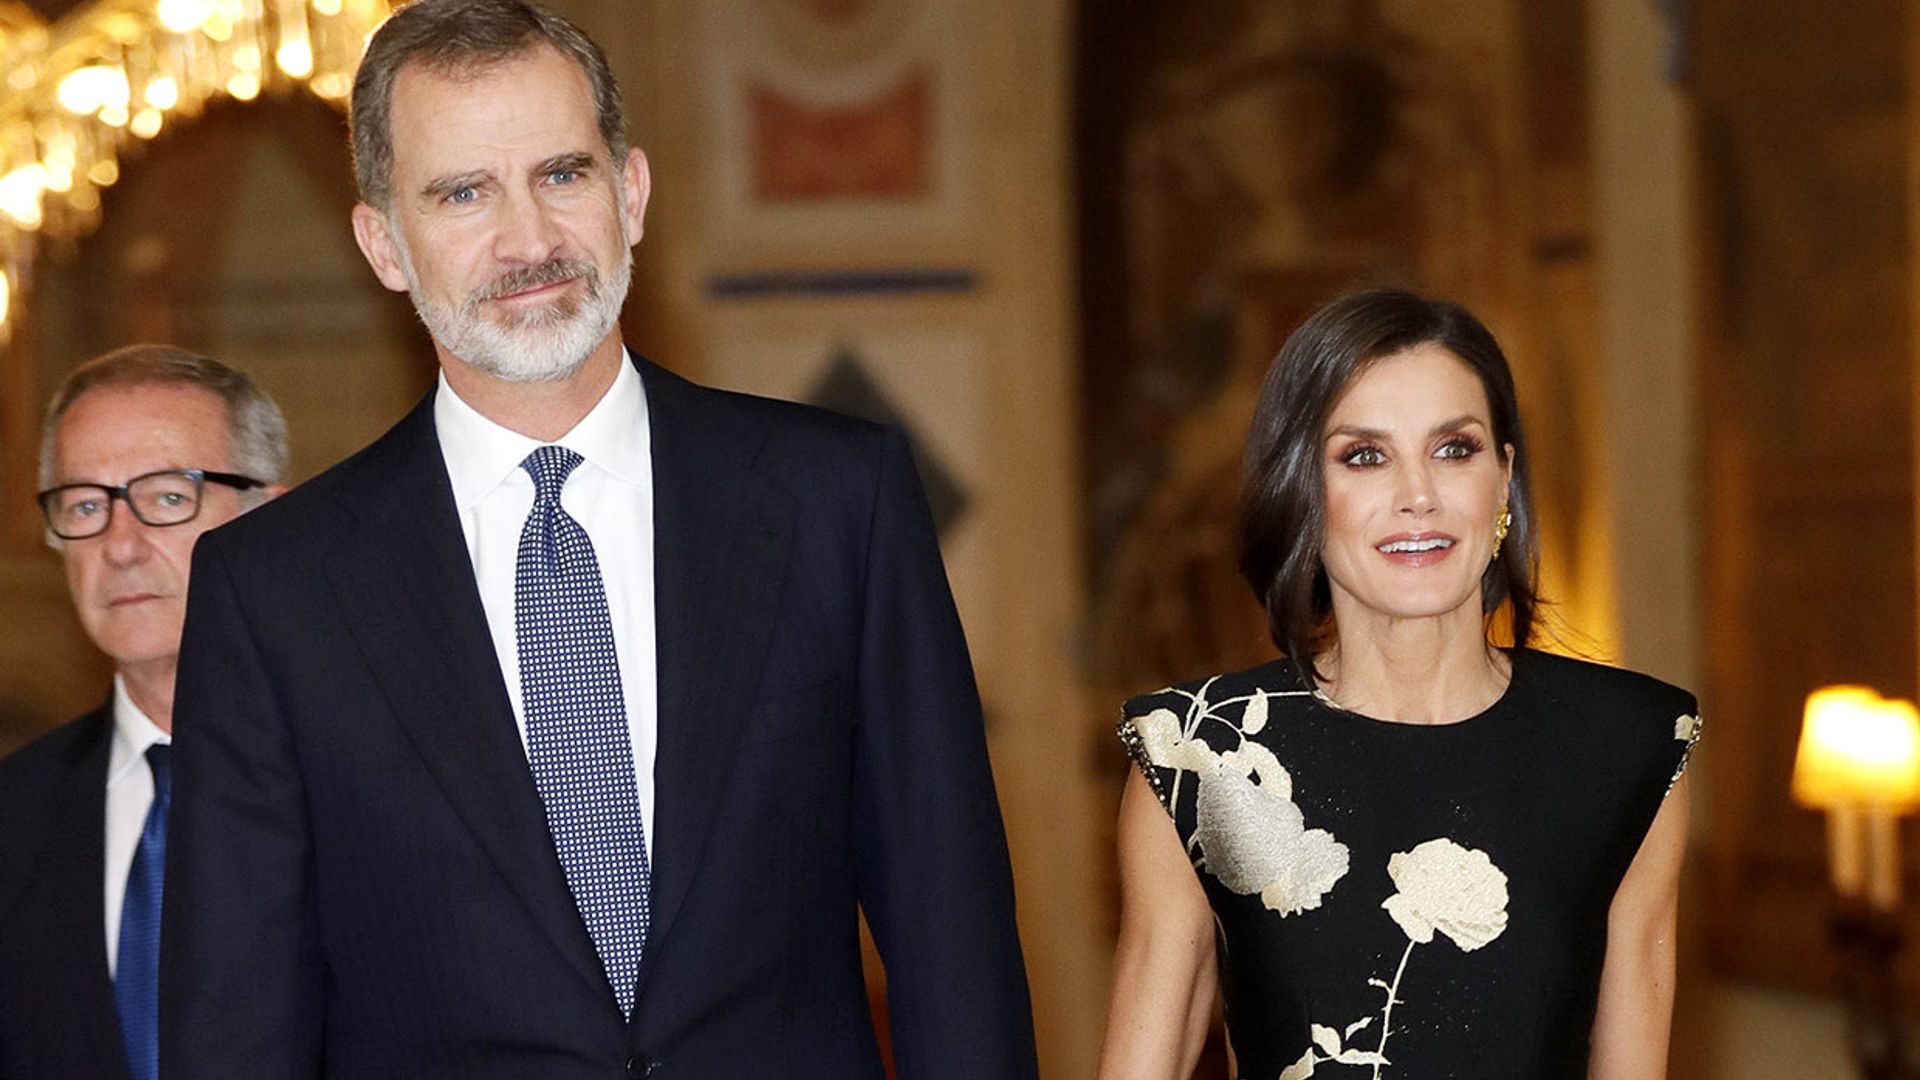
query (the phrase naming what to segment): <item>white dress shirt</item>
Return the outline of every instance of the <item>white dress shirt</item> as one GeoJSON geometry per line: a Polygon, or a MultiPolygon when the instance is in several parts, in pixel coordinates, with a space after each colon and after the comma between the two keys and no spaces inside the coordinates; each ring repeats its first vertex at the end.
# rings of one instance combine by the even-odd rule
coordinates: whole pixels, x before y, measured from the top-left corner
{"type": "Polygon", "coordinates": [[[170,744],[171,736],[152,721],[131,699],[121,678],[115,675],[111,710],[113,723],[105,795],[105,862],[104,885],[106,950],[110,978],[116,972],[119,932],[128,878],[155,793],[153,774],[144,755],[154,744],[170,744]]]}
{"type": "MultiPolygon", "coordinates": [[[[622,362],[616,380],[590,412],[568,433],[554,442],[585,458],[568,477],[561,494],[562,508],[582,526],[592,542],[607,596],[648,850],[652,850],[657,701],[651,452],[647,404],[642,382],[631,362],[622,362]]],[[[520,537],[534,501],[535,485],[520,463],[542,443],[490,421],[458,397],[442,374],[434,405],[435,424],[477,585],[524,750],[526,723],[515,623],[515,584],[520,537]]]]}

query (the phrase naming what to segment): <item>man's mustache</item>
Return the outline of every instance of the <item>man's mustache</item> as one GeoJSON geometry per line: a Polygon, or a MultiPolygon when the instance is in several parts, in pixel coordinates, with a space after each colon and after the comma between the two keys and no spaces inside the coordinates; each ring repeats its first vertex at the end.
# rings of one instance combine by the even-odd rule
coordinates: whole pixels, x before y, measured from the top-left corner
{"type": "Polygon", "coordinates": [[[523,267],[508,272],[474,293],[468,300],[469,309],[481,303],[541,287],[581,278],[587,279],[590,290],[598,287],[598,272],[591,262],[562,258],[553,258],[535,266],[523,267]]]}

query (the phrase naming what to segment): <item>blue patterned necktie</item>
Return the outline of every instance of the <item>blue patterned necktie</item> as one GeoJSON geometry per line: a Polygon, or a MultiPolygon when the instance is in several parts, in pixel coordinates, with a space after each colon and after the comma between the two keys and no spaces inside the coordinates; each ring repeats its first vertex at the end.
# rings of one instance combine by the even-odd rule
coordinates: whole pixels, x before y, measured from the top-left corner
{"type": "Polygon", "coordinates": [[[114,993],[130,1075],[135,1080],[155,1080],[158,1070],[158,976],[163,878],[167,823],[171,797],[170,746],[154,743],[145,754],[153,775],[154,793],[127,881],[122,908],[115,972],[114,993]]]}
{"type": "Polygon", "coordinates": [[[606,594],[591,539],[560,504],[560,493],[569,474],[583,461],[580,455],[561,446],[542,446],[520,463],[534,480],[536,495],[519,543],[515,593],[515,623],[530,766],[560,862],[578,910],[595,945],[623,1016],[630,1015],[649,920],[650,876],[627,718],[606,594]]]}

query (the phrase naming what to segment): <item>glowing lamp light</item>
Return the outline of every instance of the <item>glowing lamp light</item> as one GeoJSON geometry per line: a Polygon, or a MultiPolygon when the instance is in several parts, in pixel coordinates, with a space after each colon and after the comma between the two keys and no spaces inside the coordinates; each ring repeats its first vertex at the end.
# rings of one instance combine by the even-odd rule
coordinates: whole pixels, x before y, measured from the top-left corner
{"type": "Polygon", "coordinates": [[[241,101],[251,101],[259,95],[261,88],[259,75],[250,71],[238,71],[226,82],[226,90],[233,97],[241,101]]]}
{"type": "Polygon", "coordinates": [[[1872,908],[1888,912],[1898,910],[1903,886],[1903,866],[1899,851],[1899,816],[1920,806],[1920,713],[1910,702],[1886,700],[1867,687],[1834,686],[1815,691],[1807,700],[1791,785],[1793,799],[1802,805],[1826,811],[1830,876],[1835,893],[1846,899],[1864,898],[1872,908]]]}
{"type": "Polygon", "coordinates": [[[5,271],[0,271],[0,327],[6,326],[10,315],[11,293],[12,293],[10,277],[5,271]]]}
{"type": "Polygon", "coordinates": [[[312,0],[312,6],[317,14],[327,17],[338,16],[342,10],[341,0],[312,0]]]}
{"type": "Polygon", "coordinates": [[[163,125],[163,114],[157,109],[149,107],[141,110],[132,116],[128,126],[132,134],[141,139],[152,139],[158,135],[163,125]]]}
{"type": "Polygon", "coordinates": [[[1910,702],[1885,700],[1869,688],[1838,685],[1815,691],[1807,700],[1792,782],[1792,797],[1802,805],[1823,810],[1839,806],[1872,806],[1909,810],[1920,804],[1920,714],[1910,702]]]}

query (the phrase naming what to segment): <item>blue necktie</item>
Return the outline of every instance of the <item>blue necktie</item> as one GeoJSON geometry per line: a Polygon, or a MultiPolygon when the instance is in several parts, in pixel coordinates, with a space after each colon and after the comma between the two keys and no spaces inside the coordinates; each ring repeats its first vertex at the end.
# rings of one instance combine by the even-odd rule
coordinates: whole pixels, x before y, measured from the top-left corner
{"type": "Polygon", "coordinates": [[[561,446],[542,446],[521,463],[534,482],[537,494],[520,539],[515,590],[515,623],[530,766],[560,862],[578,910],[595,945],[623,1016],[630,1015],[649,919],[650,874],[627,719],[606,594],[591,540],[582,527],[561,508],[560,493],[568,476],[583,458],[561,446]]]}
{"type": "Polygon", "coordinates": [[[158,979],[163,879],[167,823],[171,795],[170,746],[154,743],[145,753],[153,775],[154,793],[127,881],[119,930],[114,993],[131,1080],[155,1080],[158,1072],[158,979]]]}

